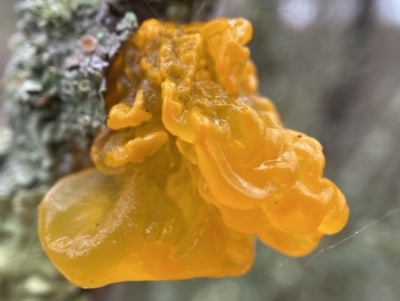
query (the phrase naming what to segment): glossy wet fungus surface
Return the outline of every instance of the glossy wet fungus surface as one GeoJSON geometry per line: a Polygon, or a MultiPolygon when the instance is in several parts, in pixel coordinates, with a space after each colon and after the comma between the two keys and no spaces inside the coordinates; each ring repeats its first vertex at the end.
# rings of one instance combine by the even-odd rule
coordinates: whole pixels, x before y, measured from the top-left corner
{"type": "Polygon", "coordinates": [[[42,243],[51,260],[70,281],[81,287],[97,287],[115,282],[133,280],[160,280],[241,275],[251,267],[254,257],[254,240],[257,236],[263,243],[289,256],[304,256],[314,249],[323,235],[338,233],[346,224],[349,212],[344,196],[332,182],[323,178],[324,158],[321,145],[314,139],[303,134],[283,127],[278,114],[270,100],[259,95],[256,69],[250,59],[250,53],[246,45],[252,37],[252,25],[244,19],[217,19],[209,22],[185,25],[163,24],[156,20],[147,20],[123,46],[110,69],[105,97],[108,114],[107,128],[98,135],[93,144],[91,154],[95,167],[63,178],[48,192],[40,206],[39,230],[42,243]]]}

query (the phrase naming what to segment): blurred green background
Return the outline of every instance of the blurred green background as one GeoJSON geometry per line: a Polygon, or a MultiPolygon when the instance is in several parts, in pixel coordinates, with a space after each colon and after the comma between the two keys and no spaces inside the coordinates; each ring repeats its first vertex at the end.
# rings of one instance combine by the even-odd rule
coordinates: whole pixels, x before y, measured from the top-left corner
{"type": "MultiPolygon", "coordinates": [[[[325,175],[339,185],[346,196],[351,210],[350,222],[340,234],[324,238],[319,248],[310,256],[300,259],[287,258],[260,244],[257,249],[257,259],[253,269],[244,277],[219,279],[201,279],[171,282],[115,284],[91,293],[95,300],[131,301],[213,301],[354,300],[400,300],[400,133],[400,0],[221,0],[214,16],[245,17],[252,21],[254,28],[254,37],[250,45],[252,57],[259,69],[261,93],[274,101],[286,126],[306,133],[317,138],[323,144],[327,162],[325,175]]],[[[15,27],[15,17],[12,12],[14,0],[0,0],[0,71],[2,72],[10,54],[7,48],[7,41],[15,27]]],[[[0,126],[5,124],[4,111],[0,109],[0,126]]],[[[202,0],[197,3],[201,9],[202,0]]]]}
{"type": "MultiPolygon", "coordinates": [[[[15,27],[16,17],[13,11],[13,6],[15,2],[14,0],[0,0],[0,61],[0,74],[3,75],[5,66],[10,55],[10,52],[7,46],[8,39],[13,32],[15,27]]],[[[0,126],[6,125],[5,118],[4,110],[1,109],[2,108],[3,100],[1,96],[0,99],[0,126]]],[[[2,93],[2,88],[0,85],[0,93],[2,93]]]]}

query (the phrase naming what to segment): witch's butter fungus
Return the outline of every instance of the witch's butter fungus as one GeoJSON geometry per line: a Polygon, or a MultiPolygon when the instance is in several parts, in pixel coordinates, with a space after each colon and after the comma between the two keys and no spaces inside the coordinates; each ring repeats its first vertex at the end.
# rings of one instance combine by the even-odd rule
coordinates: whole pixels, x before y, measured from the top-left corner
{"type": "Polygon", "coordinates": [[[272,103],[258,94],[256,71],[245,45],[251,38],[252,30],[250,23],[242,19],[217,19],[204,24],[198,23],[180,26],[149,20],[126,42],[110,67],[105,98],[109,116],[106,129],[93,142],[91,156],[96,167],[61,179],[48,193],[40,206],[39,233],[45,250],[53,262],[70,281],[82,287],[97,287],[118,281],[182,279],[202,276],[217,277],[243,274],[251,267],[254,258],[253,241],[256,234],[267,245],[290,256],[301,256],[313,251],[323,234],[333,234],[344,228],[349,212],[343,195],[333,183],[322,177],[324,162],[321,144],[303,134],[284,128],[272,103]]]}

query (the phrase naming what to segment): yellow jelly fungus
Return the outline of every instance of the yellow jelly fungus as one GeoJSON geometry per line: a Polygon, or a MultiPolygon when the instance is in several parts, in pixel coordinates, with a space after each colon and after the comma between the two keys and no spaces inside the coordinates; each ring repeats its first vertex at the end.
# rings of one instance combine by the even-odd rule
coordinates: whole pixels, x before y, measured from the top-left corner
{"type": "Polygon", "coordinates": [[[349,212],[344,196],[333,183],[322,177],[324,162],[321,144],[303,134],[284,128],[272,103],[258,94],[256,70],[249,58],[250,54],[245,45],[251,38],[252,30],[250,23],[243,19],[217,19],[204,24],[200,23],[186,25],[162,24],[156,20],[147,20],[124,45],[110,68],[105,98],[109,116],[106,129],[98,135],[92,146],[91,155],[96,167],[61,179],[48,193],[40,206],[39,233],[44,248],[53,262],[71,282],[83,287],[97,287],[118,281],[182,279],[203,276],[218,277],[244,274],[250,267],[254,258],[254,237],[282,253],[292,256],[304,256],[314,249],[323,235],[338,233],[347,222],[349,212]]]}

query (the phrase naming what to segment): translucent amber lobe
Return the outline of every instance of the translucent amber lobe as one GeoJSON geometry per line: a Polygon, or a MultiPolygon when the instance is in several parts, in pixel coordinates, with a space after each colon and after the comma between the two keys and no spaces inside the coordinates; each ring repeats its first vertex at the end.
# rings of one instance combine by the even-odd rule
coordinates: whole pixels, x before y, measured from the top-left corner
{"type": "Polygon", "coordinates": [[[252,265],[254,254],[252,236],[240,233],[225,226],[216,208],[202,200],[192,187],[187,169],[183,166],[168,178],[167,189],[161,189],[142,173],[136,172],[111,176],[104,175],[93,168],[65,178],[58,182],[46,196],[40,207],[40,215],[39,232],[46,251],[55,264],[70,281],[79,286],[87,288],[99,287],[110,283],[131,280],[150,280],[183,279],[203,276],[216,277],[240,275],[252,265]]]}
{"type": "Polygon", "coordinates": [[[58,268],[75,284],[85,287],[95,287],[118,281],[176,279],[206,276],[215,277],[243,274],[253,262],[253,237],[258,236],[262,242],[283,253],[293,256],[304,256],[314,249],[323,235],[338,233],[347,222],[349,211],[344,197],[335,185],[323,177],[324,160],[321,144],[303,134],[284,128],[272,102],[258,95],[256,68],[249,59],[250,54],[245,45],[251,38],[252,30],[250,23],[242,19],[217,19],[204,24],[198,23],[186,25],[162,24],[156,20],[147,20],[124,45],[110,67],[105,98],[109,116],[106,129],[99,134],[92,146],[91,155],[96,168],[73,175],[61,180],[46,196],[40,207],[39,231],[44,248],[58,268]]]}

